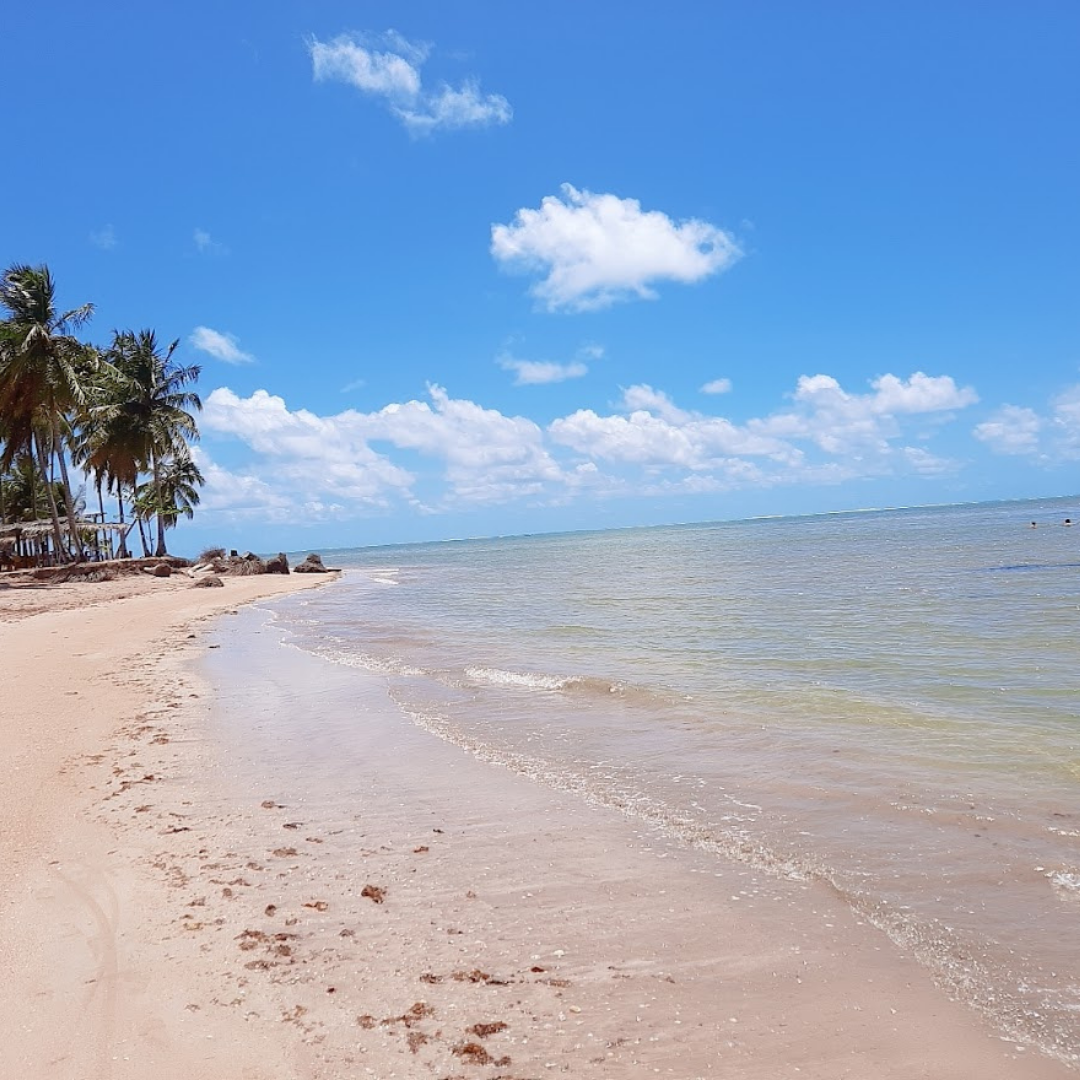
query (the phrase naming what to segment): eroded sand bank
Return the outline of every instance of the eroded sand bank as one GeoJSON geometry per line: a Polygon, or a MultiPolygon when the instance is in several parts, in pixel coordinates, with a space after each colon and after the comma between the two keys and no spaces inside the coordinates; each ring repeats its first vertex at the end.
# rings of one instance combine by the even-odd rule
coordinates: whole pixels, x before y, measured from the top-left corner
{"type": "MultiPolygon", "coordinates": [[[[618,815],[485,763],[411,725],[395,710],[378,679],[286,648],[264,612],[249,609],[204,622],[256,596],[311,584],[296,578],[230,580],[225,590],[158,589],[152,580],[125,599],[40,613],[0,626],[3,673],[3,902],[0,917],[1,1074],[35,1079],[437,1077],[668,1077],[961,1078],[1032,1080],[1075,1075],[1002,1039],[968,1009],[948,1001],[921,970],[822,888],[776,880],[680,847],[618,815]]],[[[108,585],[82,585],[55,596],[104,598],[108,585]]]]}

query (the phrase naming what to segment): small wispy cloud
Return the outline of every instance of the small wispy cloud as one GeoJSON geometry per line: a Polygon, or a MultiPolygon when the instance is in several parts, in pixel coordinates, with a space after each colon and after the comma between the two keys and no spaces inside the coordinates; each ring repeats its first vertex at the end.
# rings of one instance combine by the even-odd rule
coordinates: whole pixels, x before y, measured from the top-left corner
{"type": "Polygon", "coordinates": [[[229,254],[229,249],[221,243],[215,240],[207,230],[196,227],[193,233],[193,241],[198,254],[223,256],[229,254]]]}
{"type": "Polygon", "coordinates": [[[545,361],[532,361],[520,359],[504,354],[497,361],[500,367],[516,373],[515,385],[540,385],[557,383],[584,376],[588,371],[587,365],[579,361],[564,363],[545,361]]]}
{"type": "Polygon", "coordinates": [[[477,78],[468,78],[458,88],[443,82],[435,91],[424,87],[420,71],[431,52],[430,44],[411,42],[396,32],[390,31],[380,36],[340,35],[325,43],[313,37],[308,43],[315,81],[337,81],[347,83],[363,93],[378,99],[415,135],[429,134],[437,129],[457,129],[507,124],[514,112],[503,95],[482,92],[477,78]]]}
{"type": "Polygon", "coordinates": [[[190,335],[189,342],[194,348],[228,364],[241,365],[255,362],[255,357],[239,348],[238,339],[232,334],[221,332],[208,327],[198,326],[190,335]]]}
{"type": "Polygon", "coordinates": [[[702,393],[713,395],[725,394],[730,392],[732,388],[732,381],[728,378],[718,378],[704,384],[700,389],[702,393]]]}
{"type": "Polygon", "coordinates": [[[343,385],[340,390],[341,393],[348,393],[363,388],[366,384],[366,380],[363,378],[356,378],[343,385]]]}
{"type": "Polygon", "coordinates": [[[114,228],[111,224],[106,224],[102,228],[92,231],[89,235],[89,239],[90,243],[102,250],[112,250],[117,246],[118,242],[114,228]]]}

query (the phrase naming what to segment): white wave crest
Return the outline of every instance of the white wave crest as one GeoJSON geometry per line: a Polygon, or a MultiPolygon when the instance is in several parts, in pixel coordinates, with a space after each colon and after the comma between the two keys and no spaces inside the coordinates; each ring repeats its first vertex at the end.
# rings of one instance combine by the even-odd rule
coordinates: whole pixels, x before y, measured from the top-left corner
{"type": "Polygon", "coordinates": [[[486,667],[467,667],[465,671],[466,676],[473,681],[490,685],[554,691],[561,690],[577,681],[578,679],[533,673],[521,673],[486,667]]]}

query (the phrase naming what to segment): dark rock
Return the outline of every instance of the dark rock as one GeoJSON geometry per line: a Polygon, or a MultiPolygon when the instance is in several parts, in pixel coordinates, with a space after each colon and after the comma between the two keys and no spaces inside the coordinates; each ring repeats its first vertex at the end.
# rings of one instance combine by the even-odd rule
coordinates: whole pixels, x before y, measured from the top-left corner
{"type": "Polygon", "coordinates": [[[171,576],[172,572],[172,567],[167,563],[160,563],[153,567],[151,573],[156,577],[161,577],[163,578],[171,576]]]}
{"type": "Polygon", "coordinates": [[[294,572],[299,573],[327,573],[327,568],[323,565],[320,555],[313,553],[307,556],[304,561],[295,567],[294,572]]]}
{"type": "Polygon", "coordinates": [[[198,588],[224,587],[224,582],[216,575],[211,574],[199,578],[193,583],[192,588],[198,588]]]}
{"type": "Polygon", "coordinates": [[[265,573],[289,574],[289,565],[287,557],[285,553],[279,553],[278,555],[267,560],[265,564],[265,573]]]}

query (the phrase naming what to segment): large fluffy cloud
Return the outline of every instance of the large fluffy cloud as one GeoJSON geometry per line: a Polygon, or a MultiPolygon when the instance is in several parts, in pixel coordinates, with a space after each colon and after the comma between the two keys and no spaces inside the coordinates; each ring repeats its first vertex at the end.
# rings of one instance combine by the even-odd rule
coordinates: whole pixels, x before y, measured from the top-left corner
{"type": "Polygon", "coordinates": [[[450,129],[507,124],[513,116],[511,106],[503,95],[482,93],[476,79],[468,79],[457,88],[445,83],[433,91],[424,87],[420,71],[430,52],[430,46],[411,42],[391,31],[378,41],[343,34],[325,43],[313,38],[308,42],[315,81],[343,81],[363,93],[382,100],[386,106],[413,134],[425,134],[437,129],[450,129]]]}
{"type": "Polygon", "coordinates": [[[564,183],[561,196],[544,197],[539,209],[520,208],[511,223],[492,226],[491,253],[504,266],[542,272],[546,276],[530,290],[550,310],[587,310],[605,307],[621,299],[656,297],[653,283],[666,280],[688,283],[698,281],[731,265],[742,254],[733,238],[718,227],[697,219],[676,222],[660,211],[643,211],[638,200],[580,190],[564,183]]]}
{"type": "Polygon", "coordinates": [[[280,486],[326,502],[383,505],[396,498],[414,502],[417,476],[371,445],[382,442],[401,450],[414,451],[443,463],[442,479],[448,500],[471,503],[501,501],[540,491],[545,483],[560,481],[561,471],[543,446],[543,431],[529,419],[507,416],[469,401],[453,399],[439,386],[429,387],[430,401],[396,402],[370,414],[351,410],[323,418],[307,410],[290,410],[283,399],[260,389],[244,399],[225,387],[212,391],[205,403],[202,425],[208,432],[241,440],[263,458],[262,468],[273,475],[280,486]]]}

